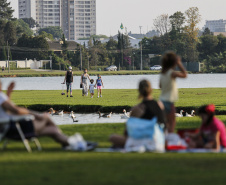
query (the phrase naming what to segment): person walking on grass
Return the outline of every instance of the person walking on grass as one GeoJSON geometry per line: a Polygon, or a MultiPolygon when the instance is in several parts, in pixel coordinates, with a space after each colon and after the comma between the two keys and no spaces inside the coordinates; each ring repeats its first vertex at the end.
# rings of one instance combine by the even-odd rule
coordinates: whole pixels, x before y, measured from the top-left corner
{"type": "Polygon", "coordinates": [[[95,85],[93,84],[94,82],[94,80],[92,79],[90,80],[91,84],[89,85],[90,95],[91,93],[91,97],[92,99],[94,95],[94,91],[95,85]]]}
{"type": "Polygon", "coordinates": [[[99,94],[101,98],[102,96],[102,87],[104,87],[104,85],[100,74],[98,74],[97,77],[98,77],[96,81],[95,87],[97,87],[98,93],[97,99],[98,97],[99,99],[99,94]]]}
{"type": "Polygon", "coordinates": [[[83,89],[82,92],[82,96],[85,96],[83,95],[88,96],[88,87],[89,87],[88,83],[88,79],[91,80],[88,74],[88,73],[87,69],[85,69],[83,74],[81,76],[81,84],[83,89]]]}
{"type": "Polygon", "coordinates": [[[72,95],[72,88],[73,78],[73,74],[72,67],[70,66],[68,71],[66,72],[65,77],[63,84],[65,84],[66,81],[67,92],[67,96],[68,98],[69,89],[70,91],[70,97],[74,97],[72,95]]]}
{"type": "Polygon", "coordinates": [[[173,52],[169,52],[165,53],[161,60],[162,64],[162,69],[160,77],[160,86],[161,92],[160,99],[163,103],[165,108],[166,122],[167,131],[170,133],[173,133],[175,128],[176,123],[174,102],[178,100],[178,91],[176,82],[176,78],[185,78],[187,77],[187,73],[182,64],[181,60],[182,59],[173,52]],[[177,67],[178,67],[180,71],[175,71],[176,66],[177,67]]]}

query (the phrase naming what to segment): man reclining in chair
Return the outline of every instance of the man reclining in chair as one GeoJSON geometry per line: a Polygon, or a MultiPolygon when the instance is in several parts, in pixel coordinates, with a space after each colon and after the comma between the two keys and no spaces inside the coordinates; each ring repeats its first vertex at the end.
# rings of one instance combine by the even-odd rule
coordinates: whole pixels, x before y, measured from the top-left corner
{"type": "MultiPolygon", "coordinates": [[[[10,99],[11,94],[14,88],[15,84],[13,83],[10,84],[7,91],[7,95],[2,92],[2,85],[0,80],[0,120],[6,119],[10,119],[10,117],[20,115],[33,115],[35,120],[31,121],[27,121],[25,120],[20,122],[20,125],[23,132],[26,138],[28,139],[33,137],[48,136],[52,138],[57,142],[61,144],[64,149],[73,150],[78,150],[77,147],[74,136],[69,137],[63,134],[61,131],[49,117],[47,114],[41,114],[33,112],[25,108],[23,108],[19,107],[12,103],[10,99]]],[[[9,138],[16,139],[20,137],[15,125],[15,123],[11,122],[9,128],[7,128],[6,134],[5,136],[9,138]]]]}

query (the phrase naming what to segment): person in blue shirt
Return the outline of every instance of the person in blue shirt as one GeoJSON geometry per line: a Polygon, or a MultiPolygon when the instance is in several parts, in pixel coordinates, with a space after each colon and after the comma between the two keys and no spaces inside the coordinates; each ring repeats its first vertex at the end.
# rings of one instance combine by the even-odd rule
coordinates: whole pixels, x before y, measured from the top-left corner
{"type": "Polygon", "coordinates": [[[104,85],[100,74],[98,74],[97,77],[98,77],[96,81],[95,87],[97,87],[98,93],[97,99],[98,97],[99,99],[99,94],[101,98],[102,96],[102,87],[104,87],[104,85]]]}

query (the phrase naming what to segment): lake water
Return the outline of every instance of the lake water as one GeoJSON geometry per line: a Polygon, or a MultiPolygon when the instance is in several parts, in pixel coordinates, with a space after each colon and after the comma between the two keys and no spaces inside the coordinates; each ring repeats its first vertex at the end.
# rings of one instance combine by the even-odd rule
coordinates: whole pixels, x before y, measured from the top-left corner
{"type": "Polygon", "coordinates": [[[126,119],[121,119],[121,118],[120,114],[112,114],[111,118],[99,118],[99,115],[97,114],[76,114],[76,113],[74,114],[76,118],[74,119],[78,121],[79,122],[73,122],[72,118],[68,115],[70,114],[65,114],[62,116],[57,115],[51,116],[50,116],[57,125],[80,124],[87,124],[104,123],[121,123],[126,122],[126,119]]]}
{"type": "MultiPolygon", "coordinates": [[[[15,78],[1,78],[3,85],[3,89],[5,90],[8,84],[12,81],[16,81],[16,90],[62,90],[62,83],[65,77],[17,77],[15,78]]],[[[150,80],[154,89],[159,89],[159,75],[116,75],[114,76],[102,76],[102,81],[103,79],[105,89],[137,89],[139,81],[143,79],[147,79],[150,80]]],[[[197,88],[218,87],[226,87],[226,74],[189,74],[187,79],[177,79],[178,88],[197,88]]],[[[80,76],[74,77],[73,89],[79,89],[80,83],[80,76]]],[[[91,76],[92,79],[96,79],[96,76],[91,76]]],[[[65,88],[65,84],[63,87],[65,88]]]]}

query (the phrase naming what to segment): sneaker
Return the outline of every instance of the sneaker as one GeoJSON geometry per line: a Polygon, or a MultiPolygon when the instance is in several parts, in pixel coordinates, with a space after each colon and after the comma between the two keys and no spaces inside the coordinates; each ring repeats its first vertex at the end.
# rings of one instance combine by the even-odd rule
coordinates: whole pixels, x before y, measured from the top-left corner
{"type": "Polygon", "coordinates": [[[90,97],[93,98],[93,97],[94,96],[90,97]]]}
{"type": "Polygon", "coordinates": [[[96,97],[99,98],[99,96],[96,97]]]}
{"type": "Polygon", "coordinates": [[[68,95],[67,96],[68,98],[68,95]]]}
{"type": "Polygon", "coordinates": [[[102,95],[99,96],[102,97],[102,95]]]}
{"type": "Polygon", "coordinates": [[[74,97],[72,95],[69,97],[74,97]]]}

